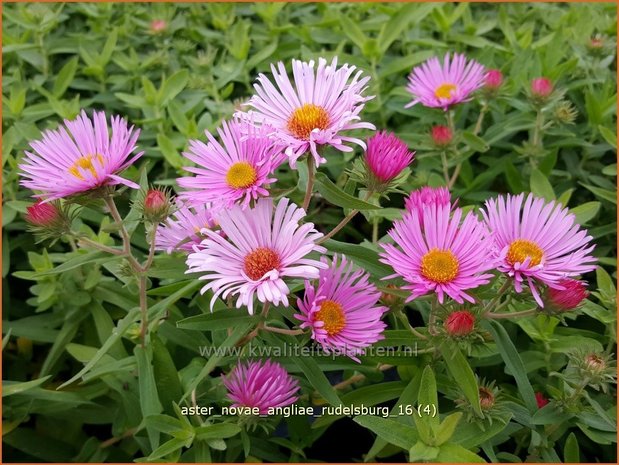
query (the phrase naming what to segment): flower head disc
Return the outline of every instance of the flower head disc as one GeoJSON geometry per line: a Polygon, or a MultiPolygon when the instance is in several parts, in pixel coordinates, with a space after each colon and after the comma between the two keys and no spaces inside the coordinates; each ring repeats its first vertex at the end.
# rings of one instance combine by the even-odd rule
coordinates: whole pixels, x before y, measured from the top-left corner
{"type": "Polygon", "coordinates": [[[82,181],[86,178],[81,174],[81,170],[86,170],[90,172],[93,177],[98,177],[98,175],[93,159],[97,161],[99,166],[103,166],[104,159],[102,155],[98,153],[94,155],[86,155],[81,157],[77,159],[69,169],[68,172],[77,178],[82,181]]]}
{"type": "Polygon", "coordinates": [[[295,110],[290,117],[287,124],[287,129],[298,139],[305,140],[309,140],[311,132],[315,129],[324,130],[328,128],[330,123],[329,113],[322,107],[311,103],[307,103],[295,110]]]}
{"type": "Polygon", "coordinates": [[[321,304],[320,309],[315,315],[315,319],[324,323],[323,329],[326,331],[329,336],[334,336],[340,333],[345,326],[346,320],[345,314],[342,305],[332,300],[326,300],[321,304]]]}
{"type": "Polygon", "coordinates": [[[229,186],[236,189],[245,189],[254,185],[257,179],[257,171],[251,164],[245,161],[241,161],[233,164],[228,170],[226,177],[226,181],[229,186]]]}
{"type": "Polygon", "coordinates": [[[430,281],[443,284],[451,281],[457,276],[459,268],[459,262],[455,255],[449,250],[442,250],[435,248],[427,252],[421,259],[421,274],[430,281]]]}
{"type": "Polygon", "coordinates": [[[280,267],[280,258],[277,252],[267,247],[260,247],[249,253],[244,259],[243,270],[250,279],[254,281],[258,281],[271,271],[276,270],[280,267]]]}
{"type": "Polygon", "coordinates": [[[435,97],[438,99],[450,99],[457,89],[457,85],[449,83],[439,85],[435,91],[435,97]]]}
{"type": "Polygon", "coordinates": [[[524,239],[515,239],[510,245],[507,252],[506,259],[509,264],[514,265],[518,263],[523,263],[527,260],[529,260],[529,266],[534,266],[538,265],[542,262],[544,255],[543,251],[535,242],[524,239]]]}

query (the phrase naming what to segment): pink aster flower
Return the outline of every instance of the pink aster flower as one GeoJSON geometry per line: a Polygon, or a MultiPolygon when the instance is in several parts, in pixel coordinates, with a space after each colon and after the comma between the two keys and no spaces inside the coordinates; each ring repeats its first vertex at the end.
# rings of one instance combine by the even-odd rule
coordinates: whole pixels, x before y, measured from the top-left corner
{"type": "Polygon", "coordinates": [[[385,278],[402,277],[407,283],[403,288],[413,292],[406,302],[434,291],[437,295],[439,302],[443,303],[445,294],[459,303],[476,301],[464,291],[488,283],[492,275],[486,273],[492,266],[490,251],[491,242],[484,224],[477,219],[473,212],[469,212],[461,223],[462,209],[456,208],[450,218],[451,206],[434,204],[425,206],[422,213],[415,209],[405,214],[402,219],[394,222],[394,228],[388,232],[395,244],[381,244],[384,249],[380,261],[391,266],[396,273],[385,278]],[[423,218],[423,229],[419,222],[423,218]]]}
{"type": "Polygon", "coordinates": [[[208,204],[197,204],[193,205],[177,202],[177,209],[174,214],[158,227],[155,239],[155,246],[157,250],[164,250],[169,254],[175,251],[191,251],[203,241],[207,237],[205,232],[208,230],[215,230],[218,225],[215,219],[213,211],[208,204]]]}
{"type": "Polygon", "coordinates": [[[22,185],[30,189],[42,192],[33,196],[52,200],[86,192],[105,185],[123,184],[138,189],[139,185],[116,175],[136,161],[144,153],[141,152],[126,160],[136,148],[136,142],[140,132],[128,126],[126,121],[118,116],[111,116],[111,136],[104,112],[93,112],[92,121],[83,109],[79,116],[73,121],[65,120],[64,125],[55,130],[44,130],[42,139],[30,143],[34,153],[27,151],[23,163],[19,165],[22,185]]]}
{"type": "Polygon", "coordinates": [[[260,74],[254,87],[257,93],[246,104],[254,109],[246,114],[254,118],[257,123],[267,124],[276,130],[274,135],[279,138],[287,148],[286,153],[289,157],[291,167],[295,168],[297,159],[309,150],[313,156],[317,166],[327,161],[319,154],[317,147],[324,145],[329,145],[343,152],[353,151],[345,142],[353,142],[365,148],[365,144],[360,139],[342,135],[343,131],[363,128],[375,129],[374,125],[367,122],[361,122],[359,115],[366,101],[372,98],[362,96],[370,77],[361,77],[361,70],[354,74],[356,67],[345,64],[338,69],[336,57],[329,66],[324,58],[319,58],[316,71],[314,61],[306,62],[292,60],[293,85],[282,62],[270,66],[277,89],[264,74],[260,74]]]}
{"type": "Polygon", "coordinates": [[[409,211],[416,210],[421,227],[423,227],[423,212],[424,206],[429,206],[434,205],[451,207],[451,195],[447,187],[434,187],[426,186],[411,192],[409,196],[405,200],[405,208],[409,211]]]}
{"type": "MultiPolygon", "coordinates": [[[[306,280],[304,298],[296,301],[301,313],[294,316],[302,322],[301,328],[309,327],[312,331],[312,338],[322,346],[327,354],[331,351],[342,352],[358,361],[355,355],[362,354],[364,348],[383,338],[382,334],[386,326],[380,319],[389,308],[377,305],[382,293],[372,284],[368,282],[368,274],[360,270],[353,271],[352,265],[343,256],[339,262],[335,255],[328,269],[321,270],[316,286],[306,280]]],[[[323,257],[322,262],[328,264],[327,260],[323,257]]]]}
{"type": "Polygon", "coordinates": [[[213,203],[215,207],[228,207],[237,202],[246,208],[251,200],[270,195],[265,187],[277,180],[269,176],[285,158],[282,146],[276,145],[264,130],[254,127],[248,123],[236,119],[230,122],[223,122],[222,127],[217,130],[223,145],[218,142],[212,134],[206,131],[208,143],[206,144],[198,140],[190,140],[189,151],[182,154],[197,165],[197,167],[185,167],[185,170],[196,175],[177,179],[179,186],[190,190],[180,193],[178,197],[193,202],[213,203]]]}
{"type": "Polygon", "coordinates": [[[387,184],[398,176],[413,160],[415,152],[409,151],[407,144],[392,133],[385,131],[380,131],[367,140],[367,149],[364,156],[364,160],[369,172],[374,179],[376,184],[387,184]]]}
{"type": "Polygon", "coordinates": [[[517,292],[522,292],[522,284],[525,280],[540,307],[544,306],[536,284],[540,282],[552,288],[561,288],[560,280],[594,270],[596,259],[589,253],[595,248],[590,243],[592,237],[575,222],[575,216],[555,201],[548,202],[542,198],[537,198],[530,194],[525,198],[524,194],[502,196],[486,201],[486,211],[482,211],[494,242],[494,255],[498,262],[498,269],[514,279],[514,285],[517,292]]]}
{"type": "Polygon", "coordinates": [[[454,54],[452,58],[446,53],[442,65],[437,57],[431,58],[419,66],[414,68],[408,78],[407,90],[413,95],[413,100],[404,107],[407,108],[419,103],[427,107],[433,107],[447,109],[453,105],[470,100],[471,93],[483,86],[485,82],[485,70],[483,66],[474,60],[468,60],[463,54],[454,54]]]}
{"type": "Polygon", "coordinates": [[[268,414],[270,408],[284,407],[293,404],[298,398],[299,382],[290,376],[282,366],[275,362],[268,360],[264,362],[260,361],[241,362],[232,370],[228,376],[222,376],[222,381],[228,391],[228,397],[233,403],[233,407],[248,407],[253,408],[258,407],[261,415],[268,414]]]}
{"type": "Polygon", "coordinates": [[[324,253],[325,249],[315,243],[323,234],[316,231],[312,223],[298,224],[306,212],[283,197],[274,208],[272,199],[260,198],[254,207],[244,211],[237,205],[218,212],[218,220],[222,231],[228,238],[209,230],[204,230],[208,237],[201,245],[204,249],[194,248],[195,252],[187,257],[188,273],[205,273],[198,279],[210,281],[202,288],[201,294],[212,288],[214,292],[210,307],[220,295],[225,299],[229,295],[238,295],[236,307],[247,306],[249,313],[253,315],[253,298],[255,293],[259,301],[288,306],[287,296],[289,289],[284,278],[316,279],[320,268],[327,268],[326,264],[306,257],[313,251],[324,253]]]}

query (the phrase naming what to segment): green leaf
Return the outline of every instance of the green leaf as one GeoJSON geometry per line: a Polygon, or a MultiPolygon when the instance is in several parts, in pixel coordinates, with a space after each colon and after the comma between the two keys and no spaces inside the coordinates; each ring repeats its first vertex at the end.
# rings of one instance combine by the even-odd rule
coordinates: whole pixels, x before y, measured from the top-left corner
{"type": "Polygon", "coordinates": [[[466,359],[456,344],[451,341],[446,340],[441,350],[444,360],[451,375],[460,388],[475,412],[481,417],[482,415],[479,396],[479,388],[474,373],[466,359]]]}
{"type": "Polygon", "coordinates": [[[601,202],[593,201],[592,202],[588,202],[573,208],[569,211],[575,215],[576,215],[576,222],[581,225],[585,224],[596,216],[601,206],[601,202]]]}
{"type": "Polygon", "coordinates": [[[136,358],[138,373],[138,379],[140,396],[140,403],[142,412],[144,417],[161,413],[162,407],[158,398],[152,361],[151,345],[146,349],[138,345],[134,349],[134,354],[136,358]]]}
{"type": "Polygon", "coordinates": [[[149,455],[148,459],[152,461],[159,458],[166,456],[175,452],[184,447],[189,447],[192,441],[184,439],[178,438],[173,438],[163,444],[156,449],[149,455]]]}
{"type": "Polygon", "coordinates": [[[12,395],[21,393],[26,391],[37,387],[45,383],[52,375],[49,375],[42,378],[37,379],[26,382],[11,382],[3,381],[2,386],[2,397],[7,397],[12,395]]]}
{"type": "Polygon", "coordinates": [[[440,451],[439,447],[430,446],[420,441],[419,440],[409,451],[409,463],[426,462],[434,462],[438,455],[440,451]]]}
{"type": "Polygon", "coordinates": [[[482,324],[486,329],[490,331],[496,344],[500,354],[509,371],[515,379],[521,396],[527,409],[533,414],[538,410],[537,403],[535,397],[534,391],[527,376],[526,370],[523,362],[518,352],[506,331],[500,323],[484,321],[482,324]]]}
{"type": "Polygon", "coordinates": [[[440,425],[437,430],[436,435],[436,445],[440,446],[450,440],[462,416],[462,412],[456,412],[446,417],[440,425]]]}
{"type": "Polygon", "coordinates": [[[393,273],[392,268],[378,261],[379,257],[376,251],[363,245],[351,244],[330,239],[323,244],[329,251],[344,254],[349,258],[357,265],[377,278],[382,278],[393,273]]]}
{"type": "Polygon", "coordinates": [[[551,200],[555,199],[555,195],[552,186],[546,177],[541,171],[534,167],[531,172],[530,183],[530,188],[532,193],[536,195],[544,198],[547,200],[551,200]]]}
{"type": "Polygon", "coordinates": [[[178,371],[168,350],[156,333],[151,333],[151,341],[153,356],[153,372],[156,383],[160,401],[165,412],[170,414],[174,413],[173,402],[178,402],[181,397],[183,392],[179,378],[178,371]]]}
{"type": "Polygon", "coordinates": [[[572,431],[569,435],[565,443],[564,448],[564,463],[581,463],[580,454],[578,441],[575,434],[572,431]]]}
{"type": "Polygon", "coordinates": [[[598,197],[602,199],[606,200],[616,205],[617,203],[617,194],[616,190],[614,191],[609,190],[589,185],[583,183],[579,183],[586,188],[598,197]]]}
{"type": "Polygon", "coordinates": [[[335,205],[345,208],[361,210],[372,210],[382,208],[378,205],[375,205],[361,200],[348,194],[335,185],[328,177],[328,176],[321,172],[317,172],[315,177],[317,189],[326,200],[335,205]]]}
{"type": "Polygon", "coordinates": [[[486,463],[484,459],[459,445],[447,443],[442,445],[436,458],[437,462],[448,463],[486,463]]]}
{"type": "Polygon", "coordinates": [[[53,88],[52,93],[54,97],[61,98],[69,86],[72,82],[76,71],[78,66],[78,59],[75,55],[74,57],[67,61],[67,63],[61,68],[56,77],[53,88]]]}
{"type": "Polygon", "coordinates": [[[166,78],[159,91],[158,100],[161,105],[165,105],[179,94],[187,85],[189,78],[189,71],[185,69],[178,71],[167,78],[166,78]]]}
{"type": "Polygon", "coordinates": [[[170,139],[162,133],[157,133],[157,144],[161,153],[166,161],[172,166],[177,169],[181,168],[185,162],[184,158],[179,154],[177,149],[171,139],[170,139]]]}
{"type": "Polygon", "coordinates": [[[307,357],[295,357],[293,360],[305,375],[310,383],[326,401],[335,406],[339,405],[342,403],[336,392],[314,359],[307,357]]]}
{"type": "Polygon", "coordinates": [[[403,4],[398,9],[382,27],[377,39],[378,45],[382,55],[388,50],[391,45],[396,39],[401,38],[404,31],[411,21],[418,23],[436,7],[434,4],[403,4]]]}
{"type": "Polygon", "coordinates": [[[464,141],[470,148],[476,152],[482,153],[487,151],[490,147],[487,142],[480,137],[470,132],[466,131],[462,133],[462,137],[464,141]]]}
{"type": "Polygon", "coordinates": [[[204,331],[214,331],[228,328],[236,326],[240,324],[255,324],[260,320],[260,315],[248,315],[246,311],[235,309],[231,310],[227,309],[223,311],[215,311],[210,314],[197,315],[180,320],[176,322],[176,326],[181,329],[204,331]]]}
{"type": "Polygon", "coordinates": [[[215,424],[202,426],[195,429],[196,438],[203,440],[220,439],[229,438],[234,436],[240,433],[241,429],[238,425],[230,423],[221,423],[219,424],[215,424]]]}
{"type": "Polygon", "coordinates": [[[359,47],[363,50],[363,46],[366,42],[368,38],[359,27],[356,22],[352,21],[349,17],[341,13],[338,18],[340,24],[343,32],[351,41],[353,45],[357,45],[359,47]]]}
{"type": "Polygon", "coordinates": [[[185,430],[185,425],[179,419],[172,417],[168,415],[158,414],[148,416],[143,419],[142,425],[150,427],[157,431],[171,435],[174,435],[176,432],[185,430]]]}
{"type": "Polygon", "coordinates": [[[610,145],[616,149],[617,147],[617,135],[615,132],[608,128],[600,125],[598,128],[602,136],[610,145]]]}
{"type": "Polygon", "coordinates": [[[360,425],[370,430],[389,443],[408,450],[412,447],[417,437],[417,431],[411,426],[402,424],[392,419],[373,416],[355,416],[354,421],[360,425]]]}

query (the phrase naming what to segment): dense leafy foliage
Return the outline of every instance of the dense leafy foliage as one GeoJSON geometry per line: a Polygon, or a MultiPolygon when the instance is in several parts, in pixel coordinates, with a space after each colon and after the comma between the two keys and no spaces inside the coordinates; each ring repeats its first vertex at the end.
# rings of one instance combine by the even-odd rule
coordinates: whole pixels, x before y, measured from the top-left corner
{"type": "MultiPolygon", "coordinates": [[[[616,392],[611,374],[616,343],[616,6],[607,4],[313,4],[262,3],[258,4],[19,4],[3,5],[3,452],[5,461],[303,461],[404,460],[437,462],[616,461],[616,392]],[[392,308],[381,347],[415,347],[415,357],[375,353],[362,359],[282,356],[277,359],[302,385],[301,406],[363,405],[390,408],[393,416],[335,413],[314,419],[305,415],[264,419],[256,429],[250,420],[182,414],[182,406],[228,406],[219,374],[228,372],[238,358],[227,352],[200,353],[201,348],[235,348],[262,321],[260,316],[229,309],[220,300],[211,314],[209,294],[199,295],[200,282],[186,274],[184,256],[157,254],[148,273],[148,345],[140,345],[139,280],[122,258],[66,239],[37,243],[23,219],[32,193],[18,185],[18,165],[30,141],[87,107],[122,115],[142,130],[138,144],[146,155],[124,174],[142,185],[177,187],[188,139],[203,138],[204,129],[213,131],[253,93],[253,80],[273,62],[336,56],[372,77],[363,119],[394,132],[417,152],[415,161],[389,198],[365,197],[356,182],[356,153],[326,152],[308,219],[326,233],[354,208],[362,212],[325,244],[329,252],[343,253],[370,274],[392,308]],[[454,109],[458,153],[450,153],[447,169],[461,171],[451,191],[459,206],[469,209],[500,193],[530,192],[568,207],[594,238],[598,270],[585,276],[592,294],[579,309],[558,315],[478,321],[474,338],[426,338],[430,301],[423,298],[402,306],[406,293],[380,280],[392,271],[377,258],[391,221],[400,217],[405,194],[422,186],[445,185],[440,153],[430,136],[432,126],[446,124],[444,111],[417,106],[407,109],[406,75],[429,57],[461,51],[489,68],[501,69],[505,80],[496,99],[477,98],[454,109]],[[538,111],[527,95],[531,80],[542,75],[554,82],[557,98],[538,111]],[[596,353],[607,367],[591,375],[590,353],[596,353]]],[[[120,245],[118,230],[96,200],[81,209],[72,226],[95,244],[120,245]]],[[[127,190],[116,199],[138,259],[148,256],[148,238],[141,217],[141,192],[127,190]]],[[[308,177],[307,167],[300,162],[299,169],[280,168],[272,193],[302,204],[308,177]]],[[[283,347],[294,342],[309,345],[309,338],[263,331],[255,340],[258,347],[283,347]]],[[[292,307],[271,309],[270,325],[294,324],[292,307]]],[[[486,285],[476,296],[491,302],[498,288],[486,285]]],[[[516,299],[509,309],[522,312],[532,302],[516,299]]]]}

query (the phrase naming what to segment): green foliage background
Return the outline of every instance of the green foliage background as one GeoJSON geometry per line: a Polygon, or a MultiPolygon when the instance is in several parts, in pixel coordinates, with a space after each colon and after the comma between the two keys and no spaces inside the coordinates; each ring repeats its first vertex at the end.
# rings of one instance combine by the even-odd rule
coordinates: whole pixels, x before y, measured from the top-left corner
{"type": "MultiPolygon", "coordinates": [[[[197,297],[198,282],[186,279],[182,259],[158,255],[151,275],[150,316],[157,324],[148,350],[133,349],[137,321],[135,281],[124,273],[119,262],[98,252],[73,252],[64,241],[46,249],[25,232],[23,216],[31,194],[17,186],[17,165],[29,140],[38,138],[42,129],[56,127],[62,118],[75,118],[80,108],[96,108],[123,115],[143,130],[138,145],[147,152],[128,177],[172,186],[184,163],[180,154],[190,138],[203,137],[203,129],[212,130],[251,94],[253,78],[275,61],[337,56],[372,76],[369,93],[376,96],[362,113],[365,119],[393,131],[417,150],[417,159],[403,189],[442,184],[440,160],[432,150],[426,134],[433,124],[444,124],[443,113],[418,106],[407,110],[406,74],[424,59],[450,51],[465,52],[486,66],[500,68],[507,78],[502,97],[492,102],[479,139],[468,136],[461,177],[453,191],[462,206],[477,204],[497,193],[530,191],[568,205],[595,238],[601,269],[588,279],[595,292],[576,318],[567,316],[568,326],[559,326],[556,317],[504,324],[505,331],[494,334],[497,344],[485,344],[468,360],[476,373],[497,381],[507,400],[504,414],[482,432],[476,423],[460,422],[443,455],[429,460],[474,460],[455,446],[472,450],[492,461],[561,460],[615,461],[616,390],[604,395],[591,390],[591,399],[576,416],[528,412],[526,385],[560,395],[563,385],[549,374],[564,369],[568,349],[594,347],[614,352],[616,339],[616,56],[616,6],[612,4],[284,4],[3,4],[3,237],[3,461],[128,461],[147,456],[151,460],[216,461],[333,459],[358,460],[369,451],[341,445],[350,456],[323,455],[311,446],[325,434],[337,434],[339,422],[325,417],[311,427],[302,419],[286,419],[287,434],[241,433],[233,423],[204,425],[177,418],[172,404],[196,389],[199,405],[221,404],[224,394],[214,373],[234,360],[199,357],[197,346],[233,344],[256,322],[248,317],[209,317],[207,296],[197,297]],[[523,92],[532,78],[544,75],[556,82],[579,112],[573,125],[555,124],[545,132],[542,150],[528,144],[535,117],[523,92]],[[586,45],[594,34],[601,34],[605,47],[595,53],[586,45]],[[156,34],[149,27],[153,19],[165,19],[168,28],[156,34]],[[544,424],[559,423],[558,435],[547,441],[544,424]]],[[[399,364],[401,360],[365,360],[360,366],[348,361],[281,362],[301,378],[304,389],[329,402],[404,403],[438,395],[428,387],[437,382],[441,411],[452,409],[453,371],[428,355],[398,366],[398,377],[388,379],[374,368],[379,362],[399,364]],[[339,395],[330,387],[331,373],[347,378],[356,371],[366,375],[366,381],[339,395]],[[422,367],[433,363],[437,381],[422,367]]],[[[401,196],[392,194],[390,203],[370,217],[359,217],[330,243],[330,251],[346,252],[377,279],[387,274],[377,261],[368,219],[379,222],[379,238],[403,205],[401,196]]],[[[358,417],[355,421],[377,436],[366,460],[377,460],[409,450],[414,429],[411,418],[386,423],[358,417]]],[[[96,208],[83,210],[79,228],[103,243],[114,243],[102,214],[96,208]]],[[[312,219],[323,231],[339,222],[346,199],[320,200],[312,219]]],[[[339,187],[351,191],[342,172],[353,156],[330,153],[325,171],[339,187]]],[[[282,171],[277,187],[300,203],[304,184],[294,172],[282,171]]],[[[474,101],[457,109],[456,125],[470,132],[481,106],[474,101]]],[[[143,229],[132,210],[129,215],[135,247],[146,251],[143,229]]],[[[406,340],[395,322],[385,344],[406,340]]],[[[422,302],[408,310],[411,317],[426,313],[422,302]]],[[[283,344],[286,339],[273,336],[266,344],[283,344]]]]}

